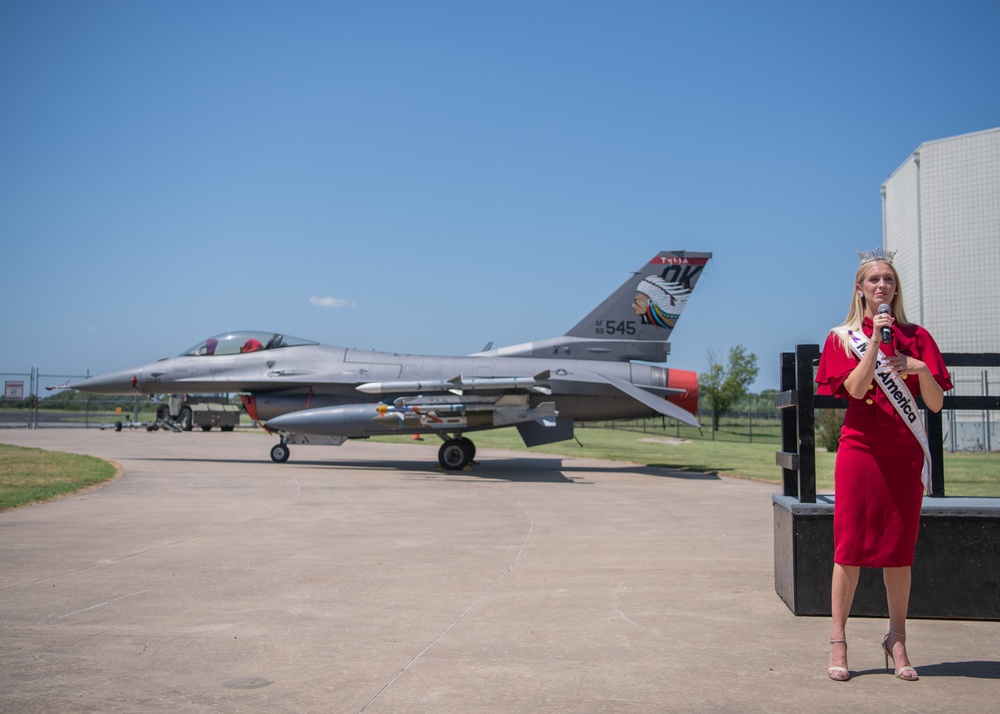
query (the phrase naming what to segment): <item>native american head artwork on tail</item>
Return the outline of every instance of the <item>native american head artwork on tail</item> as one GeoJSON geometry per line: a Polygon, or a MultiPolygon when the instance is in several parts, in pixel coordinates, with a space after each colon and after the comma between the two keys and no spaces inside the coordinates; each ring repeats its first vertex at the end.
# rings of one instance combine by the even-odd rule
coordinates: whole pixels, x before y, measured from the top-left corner
{"type": "Polygon", "coordinates": [[[648,275],[641,280],[635,289],[635,295],[632,307],[635,313],[640,316],[643,324],[650,324],[658,327],[672,329],[692,292],[691,286],[681,282],[672,282],[656,275],[648,275]]]}
{"type": "Polygon", "coordinates": [[[654,362],[666,361],[669,351],[668,340],[712,255],[708,252],[662,251],[633,273],[605,300],[567,333],[558,343],[546,342],[544,346],[561,355],[571,354],[578,359],[585,354],[587,358],[621,360],[637,359],[654,362]]]}

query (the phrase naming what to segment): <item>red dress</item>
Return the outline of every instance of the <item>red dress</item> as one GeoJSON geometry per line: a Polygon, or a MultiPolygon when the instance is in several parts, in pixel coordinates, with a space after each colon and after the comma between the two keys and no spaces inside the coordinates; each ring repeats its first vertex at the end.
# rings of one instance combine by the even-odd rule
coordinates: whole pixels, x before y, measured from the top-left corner
{"type": "MultiPolygon", "coordinates": [[[[840,339],[831,331],[822,352],[816,379],[818,395],[831,395],[849,400],[840,437],[835,467],[834,530],[834,562],[844,565],[870,567],[903,567],[912,566],[924,489],[920,479],[923,462],[923,452],[920,444],[894,408],[882,389],[872,382],[864,399],[852,399],[842,384],[859,362],[859,358],[845,352],[840,339]]],[[[945,391],[952,388],[949,374],[939,350],[931,335],[919,325],[893,325],[891,344],[879,346],[888,356],[897,351],[926,363],[935,380],[945,391]]],[[[920,394],[919,380],[911,374],[904,383],[915,397],[920,394]]],[[[862,332],[871,339],[872,321],[865,317],[862,332]]]]}

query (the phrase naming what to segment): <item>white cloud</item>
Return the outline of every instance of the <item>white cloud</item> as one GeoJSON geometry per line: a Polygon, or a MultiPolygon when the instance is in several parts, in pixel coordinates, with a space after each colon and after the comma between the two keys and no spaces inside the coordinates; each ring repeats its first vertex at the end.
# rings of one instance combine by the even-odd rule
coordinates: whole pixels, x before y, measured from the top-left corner
{"type": "Polygon", "coordinates": [[[312,305],[325,308],[337,308],[356,307],[356,302],[349,300],[342,299],[331,297],[322,297],[314,296],[309,299],[309,303],[312,305]]]}

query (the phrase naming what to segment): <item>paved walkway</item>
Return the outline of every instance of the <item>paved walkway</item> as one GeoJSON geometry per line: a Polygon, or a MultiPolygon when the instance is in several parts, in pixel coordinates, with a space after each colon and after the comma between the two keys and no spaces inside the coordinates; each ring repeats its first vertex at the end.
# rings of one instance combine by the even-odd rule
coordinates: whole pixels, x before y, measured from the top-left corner
{"type": "Polygon", "coordinates": [[[837,684],[825,678],[829,621],[793,616],[774,592],[771,485],[578,458],[481,450],[474,470],[455,473],[436,470],[436,445],[349,443],[341,447],[298,447],[282,466],[268,460],[272,440],[261,434],[44,429],[0,431],[0,442],[97,455],[120,463],[125,476],[89,493],[0,514],[0,712],[743,712],[995,712],[1000,693],[1000,622],[913,620],[909,628],[910,653],[922,680],[908,684],[883,673],[879,645],[885,622],[858,618],[849,625],[851,682],[837,684]]]}

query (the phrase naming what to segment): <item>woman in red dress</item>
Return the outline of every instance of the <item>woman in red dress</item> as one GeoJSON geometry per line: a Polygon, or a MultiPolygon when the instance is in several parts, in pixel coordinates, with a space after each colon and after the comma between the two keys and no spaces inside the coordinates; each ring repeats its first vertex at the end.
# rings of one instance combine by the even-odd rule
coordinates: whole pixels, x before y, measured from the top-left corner
{"type": "Polygon", "coordinates": [[[832,582],[832,632],[828,677],[840,682],[849,679],[845,630],[861,567],[882,567],[887,596],[889,631],[882,643],[887,662],[891,656],[897,678],[915,681],[918,677],[905,652],[905,630],[913,559],[924,489],[921,479],[925,450],[894,404],[906,400],[891,399],[876,382],[889,373],[899,374],[914,397],[922,396],[926,407],[936,412],[942,408],[944,391],[953,387],[936,342],[923,327],[906,322],[898,275],[892,265],[893,254],[879,249],[861,255],[851,307],[844,324],[830,332],[821,355],[817,376],[817,393],[850,399],[841,432],[835,468],[834,532],[834,564],[832,582]],[[847,342],[859,342],[871,345],[859,357],[847,342]],[[890,329],[890,342],[881,345],[882,329],[890,329]],[[880,351],[883,364],[875,371],[880,351]],[[879,313],[879,307],[886,305],[890,310],[879,313]]]}

